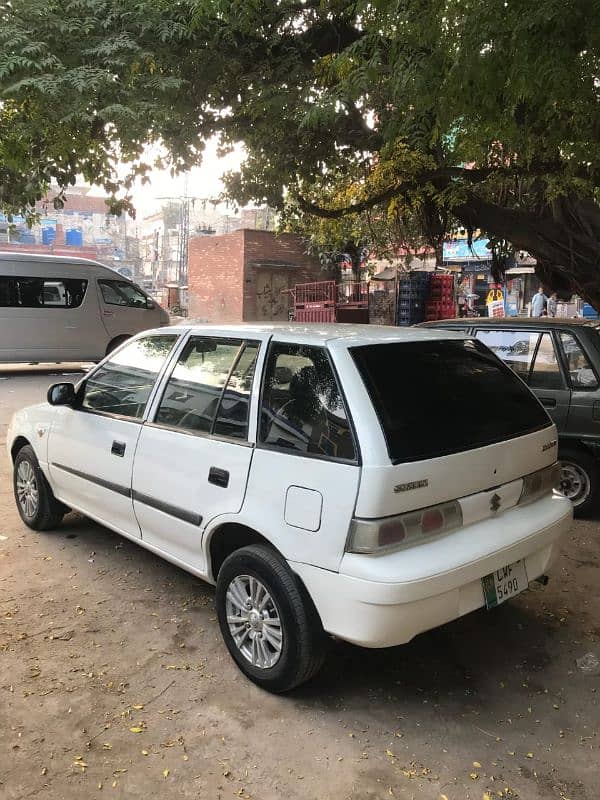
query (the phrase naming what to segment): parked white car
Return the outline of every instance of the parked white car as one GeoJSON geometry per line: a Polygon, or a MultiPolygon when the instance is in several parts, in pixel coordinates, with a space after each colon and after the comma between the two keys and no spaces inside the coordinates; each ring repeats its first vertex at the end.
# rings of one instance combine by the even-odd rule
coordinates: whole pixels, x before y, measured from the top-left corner
{"type": "Polygon", "coordinates": [[[98,361],[129,337],[143,330],[169,324],[169,314],[136,285],[113,270],[88,259],[4,252],[0,254],[0,363],[82,361],[98,361]]]}
{"type": "Polygon", "coordinates": [[[367,326],[246,326],[187,326],[144,332],[123,345],[75,385],[62,383],[49,388],[48,402],[17,412],[8,428],[8,450],[14,465],[15,498],[23,521],[36,531],[55,528],[71,507],[215,585],[218,617],[225,643],[240,669],[253,681],[271,691],[285,691],[310,678],[321,665],[328,634],[369,648],[395,645],[483,606],[492,608],[526,589],[531,581],[546,575],[571,520],[571,503],[553,490],[557,474],[557,431],[543,408],[523,382],[479,341],[441,330],[401,329],[367,326]]]}

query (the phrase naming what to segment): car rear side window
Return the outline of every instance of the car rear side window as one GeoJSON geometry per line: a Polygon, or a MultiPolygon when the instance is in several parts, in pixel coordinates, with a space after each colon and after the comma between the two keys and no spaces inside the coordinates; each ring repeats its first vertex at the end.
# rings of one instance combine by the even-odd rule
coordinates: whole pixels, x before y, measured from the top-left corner
{"type": "Polygon", "coordinates": [[[72,309],[81,306],[86,292],[88,281],[83,279],[71,278],[55,278],[7,276],[0,276],[0,307],[39,308],[54,309],[52,308],[72,309]]]}
{"type": "Polygon", "coordinates": [[[550,426],[551,422],[543,408],[521,381],[477,340],[441,341],[394,343],[362,346],[349,349],[373,403],[384,433],[390,458],[395,463],[415,461],[466,451],[523,435],[550,426]]]}
{"type": "Polygon", "coordinates": [[[142,417],[157,376],[177,338],[176,334],[143,337],[133,341],[120,349],[85,381],[81,405],[83,409],[138,419],[142,417]]]}
{"type": "Polygon", "coordinates": [[[561,332],[560,338],[566,360],[567,366],[572,387],[575,389],[596,389],[598,386],[598,381],[590,362],[576,338],[571,333],[561,332]]]}
{"type": "Polygon", "coordinates": [[[260,440],[263,444],[288,451],[335,459],[356,461],[356,453],[351,429],[344,401],[325,348],[284,343],[276,343],[271,346],[266,367],[260,418],[260,440]]]}

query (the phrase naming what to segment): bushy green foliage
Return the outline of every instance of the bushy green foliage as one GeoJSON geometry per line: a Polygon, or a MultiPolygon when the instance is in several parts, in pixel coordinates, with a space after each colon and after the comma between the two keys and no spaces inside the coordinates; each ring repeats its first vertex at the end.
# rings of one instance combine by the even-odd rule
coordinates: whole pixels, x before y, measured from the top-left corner
{"type": "Polygon", "coordinates": [[[435,245],[452,222],[483,231],[499,242],[507,240],[537,256],[547,283],[561,283],[599,300],[600,209],[598,205],[598,173],[600,165],[600,0],[291,0],[60,0],[14,0],[0,5],[0,205],[8,211],[27,211],[52,178],[65,187],[79,174],[115,193],[147,171],[143,149],[148,142],[163,142],[174,170],[192,165],[200,159],[204,140],[218,133],[224,150],[243,140],[248,156],[240,172],[227,176],[228,193],[239,202],[265,202],[286,210],[286,218],[301,228],[315,217],[333,220],[355,215],[332,232],[342,238],[348,225],[361,235],[378,228],[383,242],[391,230],[406,230],[435,245]],[[114,172],[117,159],[130,161],[133,171],[121,188],[114,172]]]}

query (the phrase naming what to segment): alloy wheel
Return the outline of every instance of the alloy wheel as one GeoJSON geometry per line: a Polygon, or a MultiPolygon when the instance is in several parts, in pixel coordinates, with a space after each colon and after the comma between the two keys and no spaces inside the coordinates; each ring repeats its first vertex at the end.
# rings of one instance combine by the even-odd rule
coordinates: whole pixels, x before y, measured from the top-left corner
{"type": "Polygon", "coordinates": [[[229,584],[226,594],[226,619],[233,641],[240,652],[250,664],[261,669],[272,668],[280,658],[283,645],[283,633],[279,611],[269,592],[262,582],[252,575],[237,575],[229,584]]]}
{"type": "Polygon", "coordinates": [[[19,464],[17,470],[16,483],[17,495],[19,503],[24,514],[28,519],[32,519],[37,512],[39,504],[39,493],[36,476],[33,468],[31,464],[28,460],[22,460],[19,464]]]}

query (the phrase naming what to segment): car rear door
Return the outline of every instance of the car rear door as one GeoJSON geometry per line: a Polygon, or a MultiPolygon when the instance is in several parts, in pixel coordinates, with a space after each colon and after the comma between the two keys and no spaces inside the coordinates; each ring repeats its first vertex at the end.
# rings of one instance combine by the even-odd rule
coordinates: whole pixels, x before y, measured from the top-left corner
{"type": "Polygon", "coordinates": [[[129,342],[90,374],[78,388],[79,404],[77,408],[57,407],[49,435],[48,448],[48,461],[53,490],[61,500],[97,520],[129,536],[140,536],[140,531],[134,515],[131,494],[131,482],[133,459],[146,408],[154,390],[157,377],[178,337],[176,333],[145,336],[129,342]]]}
{"type": "Polygon", "coordinates": [[[136,451],[132,484],[134,507],[144,541],[201,574],[206,574],[207,568],[201,544],[202,534],[207,524],[218,515],[239,512],[243,502],[254,448],[248,441],[249,410],[256,363],[263,342],[260,337],[248,340],[238,337],[192,335],[182,345],[170,371],[166,374],[149,415],[149,421],[143,426],[136,451]]]}

